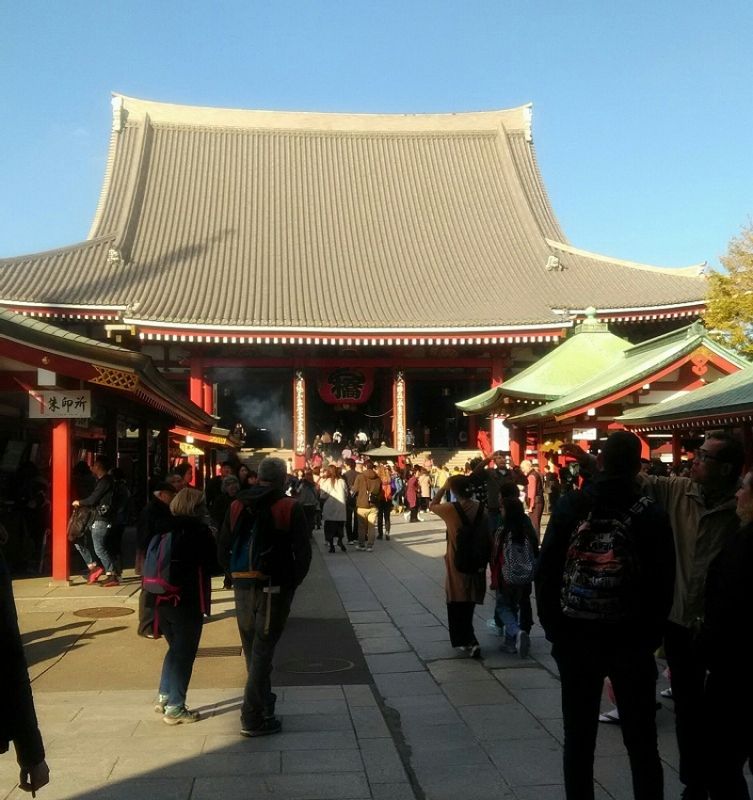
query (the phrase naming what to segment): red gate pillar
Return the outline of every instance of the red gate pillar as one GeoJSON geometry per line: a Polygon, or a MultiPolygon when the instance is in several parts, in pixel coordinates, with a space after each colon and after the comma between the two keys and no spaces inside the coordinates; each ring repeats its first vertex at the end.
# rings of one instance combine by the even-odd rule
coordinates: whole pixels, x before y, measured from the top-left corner
{"type": "Polygon", "coordinates": [[[518,466],[525,456],[526,429],[515,426],[511,429],[510,436],[510,455],[513,465],[518,466]]]}
{"type": "Polygon", "coordinates": [[[681,460],[681,455],[682,447],[680,434],[677,432],[673,432],[671,438],[672,458],[673,466],[679,464],[681,460]]]}
{"type": "Polygon", "coordinates": [[[650,444],[648,439],[645,435],[637,434],[638,437],[641,443],[641,459],[650,459],[650,444]]]}
{"type": "Polygon", "coordinates": [[[201,358],[195,356],[191,356],[190,361],[189,396],[191,401],[202,409],[204,408],[204,390],[203,367],[203,362],[201,358]]]}
{"type": "Polygon", "coordinates": [[[68,582],[69,576],[69,545],[67,537],[67,527],[71,506],[70,482],[71,478],[71,422],[66,419],[54,423],[52,429],[52,539],[51,547],[52,553],[52,580],[68,582]]]}
{"type": "Polygon", "coordinates": [[[296,369],[293,380],[293,448],[294,452],[293,469],[300,469],[305,467],[305,456],[307,439],[306,422],[306,384],[304,372],[296,369]]]}
{"type": "Polygon", "coordinates": [[[395,372],[393,379],[393,447],[401,453],[406,452],[406,433],[407,429],[406,398],[406,387],[404,373],[399,370],[395,372]]]}

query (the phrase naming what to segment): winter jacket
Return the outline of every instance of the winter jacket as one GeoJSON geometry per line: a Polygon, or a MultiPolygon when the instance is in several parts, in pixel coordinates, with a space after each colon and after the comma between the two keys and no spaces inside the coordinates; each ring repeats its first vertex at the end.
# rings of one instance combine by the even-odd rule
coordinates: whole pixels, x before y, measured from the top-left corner
{"type": "Polygon", "coordinates": [[[367,469],[358,475],[353,485],[353,492],[356,498],[356,508],[369,508],[372,504],[370,501],[370,494],[381,494],[382,485],[380,478],[373,469],[367,469]]]}

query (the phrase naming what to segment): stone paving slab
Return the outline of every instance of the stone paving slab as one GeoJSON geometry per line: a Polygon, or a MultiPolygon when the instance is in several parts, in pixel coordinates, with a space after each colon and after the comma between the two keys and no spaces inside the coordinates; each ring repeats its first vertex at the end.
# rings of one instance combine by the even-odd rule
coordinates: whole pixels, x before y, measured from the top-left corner
{"type": "Polygon", "coordinates": [[[252,797],[256,800],[274,799],[297,800],[368,800],[372,797],[368,782],[364,775],[357,773],[339,773],[334,775],[329,774],[301,775],[258,776],[250,786],[249,778],[234,776],[219,778],[198,778],[194,782],[191,800],[211,800],[252,797]]]}
{"type": "Polygon", "coordinates": [[[366,661],[373,676],[374,675],[393,673],[400,673],[425,672],[425,665],[419,660],[413,652],[406,652],[404,653],[394,653],[365,655],[366,661]]]}
{"type": "Polygon", "coordinates": [[[407,652],[412,650],[407,641],[401,636],[395,636],[383,637],[365,638],[360,640],[362,652],[366,656],[374,654],[392,653],[407,652]]]}

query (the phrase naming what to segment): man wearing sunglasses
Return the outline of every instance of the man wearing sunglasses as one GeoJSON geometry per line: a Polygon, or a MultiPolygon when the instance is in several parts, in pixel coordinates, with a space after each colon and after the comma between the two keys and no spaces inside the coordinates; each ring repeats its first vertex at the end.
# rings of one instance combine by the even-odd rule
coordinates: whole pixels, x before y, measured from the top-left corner
{"type": "MultiPolygon", "coordinates": [[[[704,773],[707,754],[703,746],[703,696],[707,665],[699,645],[698,636],[703,620],[706,576],[710,564],[720,551],[725,541],[738,527],[735,496],[744,462],[744,450],[741,442],[728,432],[715,430],[706,433],[703,444],[696,450],[689,477],[662,477],[642,474],[637,478],[643,484],[645,493],[660,503],[668,512],[675,537],[676,573],[673,602],[665,631],[664,646],[671,673],[671,680],[676,716],[676,730],[680,760],[680,780],[685,785],[682,800],[708,800],[704,773]]],[[[576,446],[568,445],[562,451],[576,458],[583,468],[591,468],[593,458],[576,446]]]]}

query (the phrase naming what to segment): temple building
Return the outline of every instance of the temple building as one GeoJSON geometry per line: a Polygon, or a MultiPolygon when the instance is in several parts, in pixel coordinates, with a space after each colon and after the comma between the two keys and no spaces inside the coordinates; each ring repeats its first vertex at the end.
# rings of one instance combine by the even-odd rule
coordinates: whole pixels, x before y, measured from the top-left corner
{"type": "Polygon", "coordinates": [[[455,402],[502,384],[539,360],[584,319],[586,309],[628,347],[692,322],[703,311],[706,288],[701,265],[669,270],[589,252],[570,244],[557,222],[538,168],[532,139],[531,106],[479,113],[407,115],[360,115],[257,111],[181,106],[116,95],[112,99],[112,133],[101,194],[87,240],[51,251],[0,260],[0,305],[11,311],[51,321],[70,331],[148,354],[164,376],[228,429],[239,423],[249,434],[292,447],[299,458],[313,435],[325,429],[366,430],[403,451],[410,430],[433,445],[475,440],[478,416],[462,416],[455,402]]]}

